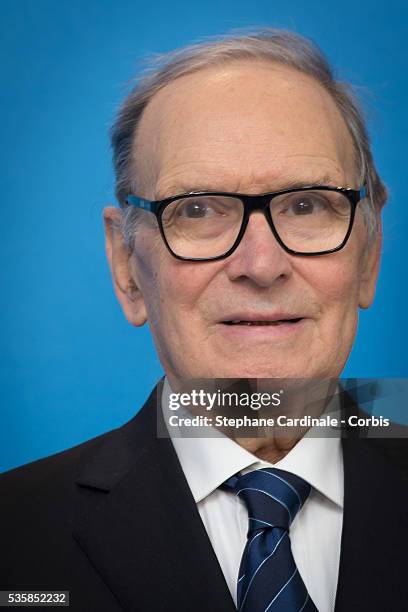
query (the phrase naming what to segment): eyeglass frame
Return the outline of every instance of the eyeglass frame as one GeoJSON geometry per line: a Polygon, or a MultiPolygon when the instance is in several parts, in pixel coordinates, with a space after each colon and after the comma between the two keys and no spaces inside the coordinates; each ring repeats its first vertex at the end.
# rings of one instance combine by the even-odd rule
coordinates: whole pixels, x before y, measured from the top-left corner
{"type": "Polygon", "coordinates": [[[246,230],[251,212],[262,211],[278,244],[289,254],[297,256],[319,256],[336,252],[344,248],[350,236],[353,227],[357,205],[363,199],[367,197],[368,193],[365,185],[356,190],[349,188],[318,185],[308,185],[310,186],[291,188],[263,194],[248,194],[210,191],[204,191],[190,192],[169,197],[162,200],[150,201],[130,193],[125,197],[125,204],[153,213],[156,217],[162,238],[169,252],[178,260],[196,262],[202,262],[222,260],[230,256],[239,246],[246,230]],[[193,198],[197,196],[214,196],[233,197],[241,200],[244,208],[240,230],[231,248],[224,254],[209,258],[193,258],[177,255],[171,248],[165,235],[162,220],[163,212],[168,205],[179,199],[193,198]],[[351,207],[349,226],[344,239],[338,247],[323,251],[304,253],[291,249],[284,244],[275,227],[269,205],[276,196],[304,191],[330,191],[343,194],[349,200],[351,207]]]}

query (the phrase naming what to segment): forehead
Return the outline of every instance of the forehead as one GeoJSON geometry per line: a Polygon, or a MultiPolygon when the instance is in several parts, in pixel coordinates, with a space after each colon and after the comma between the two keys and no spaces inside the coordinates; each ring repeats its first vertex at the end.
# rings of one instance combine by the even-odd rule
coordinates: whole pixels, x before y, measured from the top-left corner
{"type": "Polygon", "coordinates": [[[149,103],[142,116],[134,145],[134,160],[139,183],[146,197],[156,199],[195,189],[258,192],[285,186],[289,181],[324,182],[347,186],[356,186],[354,150],[352,140],[341,114],[331,96],[316,80],[294,69],[273,63],[246,61],[203,70],[177,79],[158,92],[149,103]]]}

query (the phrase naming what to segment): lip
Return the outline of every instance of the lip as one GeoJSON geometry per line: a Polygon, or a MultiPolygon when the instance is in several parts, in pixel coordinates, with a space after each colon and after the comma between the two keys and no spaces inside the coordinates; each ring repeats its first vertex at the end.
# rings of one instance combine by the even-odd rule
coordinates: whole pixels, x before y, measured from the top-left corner
{"type": "Polygon", "coordinates": [[[233,312],[218,322],[223,334],[230,337],[260,340],[269,340],[283,338],[292,336],[302,330],[307,322],[307,318],[298,313],[278,312],[273,313],[233,312]],[[279,321],[283,321],[282,323],[271,325],[264,324],[258,325],[230,324],[229,321],[242,321],[266,323],[273,323],[279,321]],[[297,319],[299,321],[291,322],[288,321],[297,319]]]}
{"type": "Polygon", "coordinates": [[[271,323],[279,321],[286,320],[303,319],[304,315],[297,313],[280,312],[270,313],[261,313],[252,312],[238,311],[229,314],[222,318],[218,323],[227,324],[232,321],[262,322],[266,323],[270,322],[271,323]]]}

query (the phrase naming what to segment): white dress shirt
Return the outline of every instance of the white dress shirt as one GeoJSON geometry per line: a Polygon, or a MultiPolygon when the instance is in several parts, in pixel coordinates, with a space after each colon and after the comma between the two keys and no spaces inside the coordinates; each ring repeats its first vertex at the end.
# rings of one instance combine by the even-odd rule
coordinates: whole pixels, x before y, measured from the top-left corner
{"type": "MultiPolygon", "coordinates": [[[[310,483],[312,491],[304,506],[295,518],[290,529],[290,538],[294,559],[307,589],[319,612],[332,612],[334,608],[338,575],[343,514],[343,462],[340,438],[311,437],[307,434],[274,466],[293,473],[310,483]]],[[[245,504],[241,499],[218,488],[222,483],[234,474],[272,466],[244,449],[231,439],[220,433],[216,437],[200,438],[172,437],[173,444],[194,499],[234,601],[236,604],[236,588],[240,562],[247,538],[248,514],[245,504]]],[[[164,415],[168,414],[168,397],[171,390],[166,379],[163,390],[162,405],[164,415]]]]}

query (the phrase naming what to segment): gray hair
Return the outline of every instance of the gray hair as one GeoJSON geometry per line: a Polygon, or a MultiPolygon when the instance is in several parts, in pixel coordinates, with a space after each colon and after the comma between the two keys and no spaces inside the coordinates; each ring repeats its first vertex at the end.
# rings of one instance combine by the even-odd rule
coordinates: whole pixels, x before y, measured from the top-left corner
{"type": "Polygon", "coordinates": [[[161,89],[178,78],[206,68],[219,66],[243,60],[260,60],[283,64],[311,76],[327,90],[337,105],[354,142],[357,166],[361,182],[368,189],[368,196],[362,204],[370,244],[377,234],[379,213],[387,198],[386,188],[377,174],[370,148],[370,142],[363,114],[352,87],[346,83],[335,80],[333,70],[319,48],[312,41],[292,32],[268,28],[249,33],[225,35],[196,44],[156,57],[147,71],[131,91],[121,106],[111,130],[111,142],[113,150],[113,162],[116,178],[116,197],[123,210],[121,228],[127,246],[132,247],[138,212],[133,206],[125,206],[126,196],[131,192],[137,193],[137,182],[132,153],[132,149],[138,126],[145,108],[154,95],[161,89]]]}

